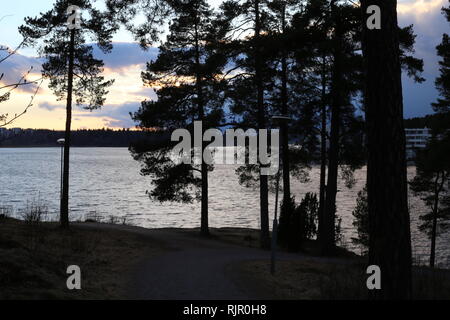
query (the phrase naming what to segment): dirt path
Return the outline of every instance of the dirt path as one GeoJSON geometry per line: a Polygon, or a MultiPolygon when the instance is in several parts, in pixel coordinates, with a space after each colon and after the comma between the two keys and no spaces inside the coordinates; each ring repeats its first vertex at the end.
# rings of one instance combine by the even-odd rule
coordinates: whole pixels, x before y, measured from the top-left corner
{"type": "MultiPolygon", "coordinates": [[[[118,228],[149,237],[155,242],[161,243],[164,248],[164,252],[155,256],[144,257],[132,276],[129,295],[130,299],[141,299],[162,300],[166,299],[183,300],[230,300],[271,298],[269,293],[261,291],[261,288],[244,283],[234,267],[245,261],[270,259],[270,252],[253,248],[240,246],[217,240],[202,238],[192,231],[185,231],[178,229],[169,229],[153,230],[131,227],[108,225],[95,225],[91,227],[112,228],[118,228]]],[[[298,260],[304,258],[300,255],[279,252],[276,257],[281,260],[298,260]]]]}
{"type": "Polygon", "coordinates": [[[191,299],[198,300],[211,299],[215,300],[228,299],[254,299],[261,298],[260,293],[249,288],[244,291],[244,286],[240,285],[238,277],[230,270],[233,265],[243,261],[269,259],[271,253],[260,250],[236,246],[213,240],[201,239],[186,233],[174,231],[154,231],[151,235],[165,239],[171,251],[163,255],[144,261],[136,275],[136,294],[134,298],[143,299],[191,299]]]}

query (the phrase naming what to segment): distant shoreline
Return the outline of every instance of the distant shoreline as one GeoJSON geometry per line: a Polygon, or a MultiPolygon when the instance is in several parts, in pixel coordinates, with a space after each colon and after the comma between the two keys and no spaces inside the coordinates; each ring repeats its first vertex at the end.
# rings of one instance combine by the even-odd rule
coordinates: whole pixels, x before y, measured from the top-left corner
{"type": "MultiPolygon", "coordinates": [[[[45,146],[47,145],[40,145],[36,146],[0,146],[0,149],[30,149],[49,148],[59,148],[62,146],[57,145],[55,146],[51,145],[45,146]]],[[[129,148],[129,146],[71,146],[71,148],[123,148],[129,148]]]]}
{"type": "MultiPolygon", "coordinates": [[[[104,147],[108,148],[115,147],[120,147],[127,148],[131,145],[143,141],[157,141],[161,137],[142,131],[123,130],[119,131],[105,130],[78,130],[71,132],[71,147],[96,147],[94,148],[104,147]]],[[[65,133],[61,131],[27,129],[27,130],[12,129],[10,130],[0,130],[0,148],[57,148],[61,146],[57,141],[64,137],[65,133]]]]}
{"type": "MultiPolygon", "coordinates": [[[[43,148],[41,149],[48,148],[60,148],[60,146],[58,145],[51,145],[45,146],[47,145],[40,146],[42,145],[38,145],[36,146],[0,146],[0,149],[36,149],[43,148]]],[[[71,148],[87,149],[92,148],[97,148],[108,149],[106,148],[125,149],[123,148],[129,149],[129,146],[71,146],[71,148]]],[[[407,167],[411,167],[415,166],[415,165],[414,161],[407,160],[407,167]]],[[[321,163],[315,163],[312,165],[318,165],[321,163]]],[[[363,165],[366,166],[367,164],[363,165]]]]}

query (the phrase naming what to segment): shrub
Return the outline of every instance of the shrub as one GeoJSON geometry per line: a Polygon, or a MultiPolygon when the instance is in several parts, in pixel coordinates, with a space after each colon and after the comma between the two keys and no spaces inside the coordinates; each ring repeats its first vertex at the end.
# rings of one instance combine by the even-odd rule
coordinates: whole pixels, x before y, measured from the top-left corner
{"type": "Polygon", "coordinates": [[[42,203],[42,202],[39,197],[37,200],[32,200],[31,202],[27,201],[26,207],[20,210],[20,217],[24,220],[26,224],[31,225],[37,225],[44,221],[48,215],[48,207],[42,203]]]}
{"type": "Polygon", "coordinates": [[[0,222],[3,218],[4,219],[11,217],[13,210],[11,206],[0,206],[0,222]]]}
{"type": "Polygon", "coordinates": [[[302,218],[303,229],[302,236],[303,239],[313,239],[317,237],[318,213],[319,204],[316,193],[307,193],[296,210],[300,211],[300,215],[302,218]]]}
{"type": "Polygon", "coordinates": [[[19,210],[19,214],[22,219],[25,223],[28,229],[26,239],[27,237],[29,248],[35,252],[38,250],[40,245],[45,242],[46,234],[45,228],[41,227],[41,223],[47,219],[48,213],[48,207],[42,203],[40,197],[36,200],[28,201],[24,209],[19,210]]]}
{"type": "Polygon", "coordinates": [[[285,247],[289,247],[289,243],[291,242],[292,238],[291,234],[292,232],[292,222],[293,216],[295,212],[295,198],[291,197],[290,201],[287,203],[282,202],[280,210],[280,216],[278,228],[278,242],[281,246],[285,247]]]}
{"type": "Polygon", "coordinates": [[[302,241],[308,239],[314,239],[317,235],[318,211],[318,205],[317,195],[313,193],[307,193],[298,206],[297,206],[293,197],[287,205],[283,203],[281,207],[281,212],[284,213],[280,216],[279,239],[280,245],[286,247],[291,251],[299,251],[302,241]]]}
{"type": "Polygon", "coordinates": [[[366,187],[358,193],[357,202],[356,206],[352,213],[354,218],[353,225],[356,229],[357,233],[357,237],[351,239],[352,243],[361,247],[362,249],[362,254],[365,255],[367,254],[369,245],[369,217],[368,212],[367,191],[366,187]]]}

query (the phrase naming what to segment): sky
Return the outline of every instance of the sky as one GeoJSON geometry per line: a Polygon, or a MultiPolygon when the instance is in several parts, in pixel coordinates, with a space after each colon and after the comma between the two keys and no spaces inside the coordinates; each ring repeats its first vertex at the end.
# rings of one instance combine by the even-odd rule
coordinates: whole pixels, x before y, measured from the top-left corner
{"type": "MultiPolygon", "coordinates": [[[[156,47],[144,52],[134,41],[132,36],[122,29],[113,37],[114,47],[112,53],[105,55],[98,50],[94,53],[105,62],[104,76],[108,79],[115,79],[102,109],[91,112],[74,107],[72,129],[95,128],[133,128],[134,124],[129,114],[139,108],[141,101],[155,99],[155,95],[152,89],[143,87],[140,75],[145,68],[145,63],[155,58],[157,54],[156,47]]],[[[449,0],[398,0],[398,14],[400,26],[414,25],[414,30],[417,35],[415,56],[424,59],[425,66],[423,76],[427,82],[418,85],[405,76],[403,77],[405,118],[432,114],[431,103],[435,101],[438,94],[434,87],[434,80],[438,74],[438,59],[435,48],[441,41],[443,32],[449,33],[449,26],[439,8],[448,5],[449,0]]],[[[0,44],[14,49],[22,39],[17,29],[23,22],[24,17],[37,15],[48,10],[52,7],[53,0],[20,0],[8,1],[2,0],[2,11],[0,15],[0,44]]],[[[27,114],[16,121],[9,127],[63,129],[65,124],[65,101],[57,101],[50,89],[44,83],[27,114]]],[[[24,49],[0,65],[0,74],[5,72],[4,83],[16,80],[32,66],[35,72],[40,71],[40,62],[36,57],[36,52],[32,49],[24,49]]],[[[11,115],[21,112],[30,100],[33,91],[24,87],[20,90],[15,90],[9,102],[0,104],[0,114],[7,113],[11,115]]],[[[221,0],[211,0],[215,6],[221,0]]],[[[37,72],[29,79],[39,76],[37,72]]]]}

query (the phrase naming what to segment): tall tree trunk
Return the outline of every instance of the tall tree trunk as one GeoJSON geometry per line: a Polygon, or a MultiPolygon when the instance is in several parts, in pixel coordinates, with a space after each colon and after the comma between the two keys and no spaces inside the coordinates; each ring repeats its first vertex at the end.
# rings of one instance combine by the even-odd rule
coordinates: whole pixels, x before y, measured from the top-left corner
{"type": "MultiPolygon", "coordinates": [[[[283,203],[287,204],[290,200],[291,195],[290,188],[290,172],[289,149],[289,136],[288,125],[287,120],[282,119],[280,125],[282,149],[282,159],[283,181],[283,203]]],[[[288,74],[287,57],[284,39],[283,40],[282,55],[281,64],[282,68],[281,73],[282,86],[281,91],[281,98],[282,106],[281,111],[283,116],[288,116],[288,94],[287,92],[288,74]]],[[[282,33],[284,37],[284,33],[285,35],[286,21],[285,14],[286,6],[287,5],[283,4],[282,17],[282,33]]]]}
{"type": "Polygon", "coordinates": [[[342,38],[341,19],[339,11],[333,0],[331,7],[333,17],[335,25],[334,45],[333,56],[333,67],[331,89],[331,116],[330,143],[328,159],[328,176],[326,189],[325,208],[323,219],[323,237],[321,237],[321,250],[323,255],[330,255],[334,253],[335,249],[335,230],[336,200],[338,173],[340,141],[340,132],[342,100],[342,49],[342,38]]]}
{"type": "Polygon", "coordinates": [[[325,208],[326,186],[326,180],[327,158],[327,114],[326,91],[326,74],[325,57],[323,57],[323,67],[321,77],[321,84],[322,88],[321,93],[321,147],[320,151],[321,155],[320,178],[319,201],[318,224],[318,238],[320,244],[324,235],[324,220],[325,208]]]}
{"type": "Polygon", "coordinates": [[[69,228],[69,172],[70,156],[71,134],[72,103],[73,85],[74,62],[75,40],[75,35],[76,29],[72,29],[70,32],[69,57],[68,80],[66,110],[65,140],[64,147],[64,155],[63,178],[63,187],[60,208],[60,223],[61,227],[65,229],[69,228]]]}
{"type": "Polygon", "coordinates": [[[368,5],[378,5],[381,10],[381,30],[367,30],[365,18],[363,21],[363,47],[365,75],[365,102],[368,148],[367,182],[370,231],[369,252],[369,264],[379,266],[381,271],[381,290],[372,290],[369,295],[374,299],[410,299],[412,287],[411,272],[411,252],[410,221],[408,209],[405,140],[403,117],[403,104],[397,16],[396,8],[397,0],[362,0],[361,5],[363,17],[369,17],[366,13],[368,5]]]}
{"type": "Polygon", "coordinates": [[[439,183],[440,173],[441,172],[438,172],[435,181],[435,188],[434,192],[435,194],[433,207],[432,226],[431,239],[430,262],[430,267],[434,269],[435,263],[436,240],[437,234],[437,223],[439,204],[439,196],[443,188],[445,181],[445,175],[446,174],[442,173],[442,178],[441,183],[439,183]]]}
{"type": "MultiPolygon", "coordinates": [[[[205,236],[209,235],[208,202],[208,166],[205,162],[203,158],[204,153],[207,146],[207,143],[202,140],[201,161],[201,188],[202,192],[201,199],[201,234],[205,236]]],[[[200,54],[200,42],[197,25],[195,27],[195,31],[196,69],[196,83],[197,99],[199,118],[200,121],[204,122],[205,117],[204,103],[202,81],[200,54]]],[[[206,129],[204,123],[202,125],[202,137],[206,129]]]]}
{"type": "MultiPolygon", "coordinates": [[[[202,161],[201,169],[202,181],[202,188],[201,211],[201,234],[206,236],[209,235],[209,231],[208,210],[208,165],[202,161]]],[[[203,145],[203,150],[205,150],[205,145],[203,145]]]]}
{"type": "MultiPolygon", "coordinates": [[[[262,71],[260,34],[261,30],[260,19],[260,4],[259,0],[255,0],[254,4],[255,14],[255,35],[254,33],[255,41],[255,82],[257,89],[258,125],[259,129],[267,129],[266,124],[266,118],[264,104],[264,90],[262,76],[262,71]]],[[[260,235],[261,247],[266,249],[270,248],[269,220],[268,207],[268,176],[260,174],[260,209],[261,231],[260,235]]]]}
{"type": "Polygon", "coordinates": [[[433,209],[432,226],[431,241],[430,260],[430,267],[434,269],[435,263],[435,258],[436,242],[437,222],[438,199],[438,195],[435,195],[435,201],[433,209]]]}

